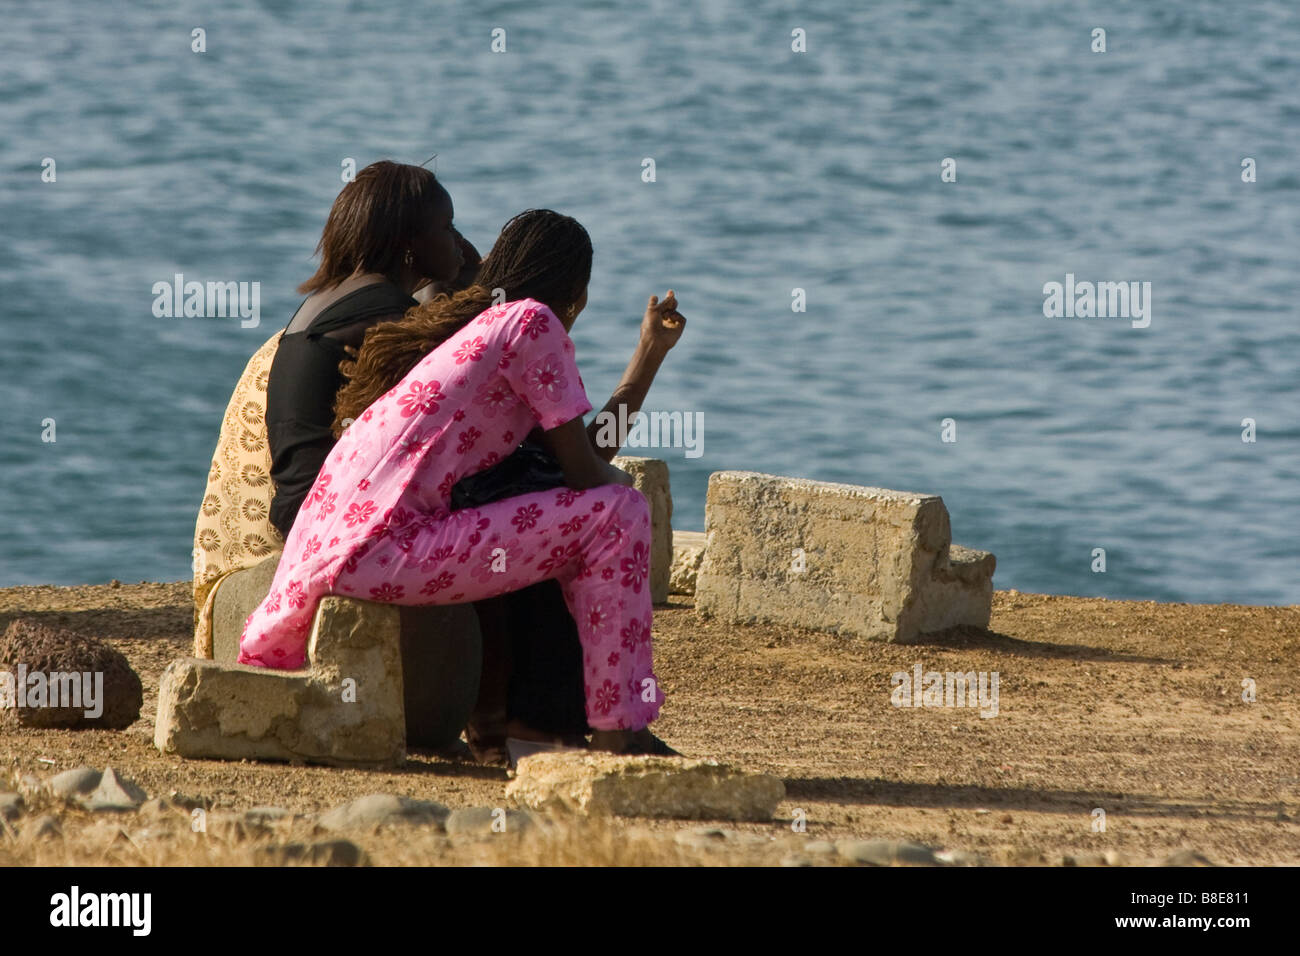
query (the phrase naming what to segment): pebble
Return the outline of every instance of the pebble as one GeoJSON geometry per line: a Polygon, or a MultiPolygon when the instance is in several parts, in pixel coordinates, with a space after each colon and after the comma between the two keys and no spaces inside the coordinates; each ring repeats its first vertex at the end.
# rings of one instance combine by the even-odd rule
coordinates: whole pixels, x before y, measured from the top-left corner
{"type": "Polygon", "coordinates": [[[80,766],[60,773],[49,779],[47,786],[54,796],[64,799],[70,799],[93,792],[100,784],[102,773],[97,769],[86,766],[80,766]]]}
{"type": "Polygon", "coordinates": [[[390,825],[443,825],[450,812],[444,805],[430,801],[424,801],[387,794],[370,794],[335,808],[321,815],[318,820],[321,826],[329,830],[369,829],[390,825]]]}
{"type": "Polygon", "coordinates": [[[21,815],[23,807],[23,799],[19,793],[0,793],[0,819],[11,821],[16,819],[21,815]]]}
{"type": "Polygon", "coordinates": [[[826,840],[814,840],[807,843],[803,848],[803,853],[814,855],[827,855],[834,854],[836,850],[834,843],[826,840]]]}
{"type": "Polygon", "coordinates": [[[97,788],[81,800],[82,807],[93,812],[112,812],[135,811],[147,798],[147,794],[132,782],[120,776],[109,766],[104,772],[97,788]]]}
{"type": "Polygon", "coordinates": [[[445,828],[448,835],[454,837],[489,837],[521,832],[533,826],[534,822],[533,816],[526,812],[513,809],[504,809],[504,817],[497,811],[503,808],[483,807],[474,807],[454,810],[446,817],[445,828]]]}
{"type": "Polygon", "coordinates": [[[254,851],[254,861],[261,865],[283,866],[289,863],[303,863],[320,866],[357,866],[365,864],[366,858],[360,847],[348,840],[315,841],[309,844],[299,843],[260,847],[254,851]]]}
{"type": "Polygon", "coordinates": [[[951,866],[987,866],[989,862],[979,854],[975,852],[957,849],[959,850],[947,850],[939,851],[934,854],[936,860],[940,863],[951,866]]]}
{"type": "Polygon", "coordinates": [[[836,843],[837,852],[845,858],[857,863],[879,866],[904,865],[935,865],[939,863],[932,850],[922,845],[906,841],[874,840],[841,840],[836,843]]]}

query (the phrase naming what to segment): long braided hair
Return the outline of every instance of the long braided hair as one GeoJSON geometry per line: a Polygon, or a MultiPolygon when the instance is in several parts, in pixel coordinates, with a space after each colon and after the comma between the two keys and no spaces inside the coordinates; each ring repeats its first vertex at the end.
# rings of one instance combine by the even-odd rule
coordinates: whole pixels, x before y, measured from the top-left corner
{"type": "Polygon", "coordinates": [[[343,432],[344,421],[357,418],[369,406],[401,381],[421,360],[492,305],[496,289],[504,290],[505,302],[533,297],[561,317],[580,299],[590,279],[593,250],[587,231],[575,219],[546,209],[532,209],[519,214],[506,223],[470,287],[450,295],[444,293],[408,310],[402,320],[380,323],[367,330],[356,361],[342,361],[339,369],[348,381],[336,395],[333,431],[336,438],[343,432]]]}

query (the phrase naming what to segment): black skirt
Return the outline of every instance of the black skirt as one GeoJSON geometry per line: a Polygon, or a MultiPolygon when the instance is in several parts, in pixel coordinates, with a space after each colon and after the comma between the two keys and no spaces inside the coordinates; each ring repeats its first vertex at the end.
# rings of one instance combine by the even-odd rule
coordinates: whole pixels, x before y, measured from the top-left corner
{"type": "MultiPolygon", "coordinates": [[[[489,600],[495,603],[495,613],[481,618],[504,621],[509,630],[508,645],[512,659],[507,698],[507,718],[520,720],[532,728],[558,735],[582,735],[592,732],[586,720],[582,649],[576,625],[557,580],[549,579],[489,600]]],[[[481,506],[524,494],[566,486],[558,460],[540,445],[526,440],[511,455],[484,471],[466,477],[452,487],[450,510],[481,506]]]]}

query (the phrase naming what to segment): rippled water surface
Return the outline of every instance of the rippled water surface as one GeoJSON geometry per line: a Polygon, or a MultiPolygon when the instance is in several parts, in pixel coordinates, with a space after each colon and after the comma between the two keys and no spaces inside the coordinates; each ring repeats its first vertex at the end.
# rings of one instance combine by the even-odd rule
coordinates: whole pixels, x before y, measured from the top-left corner
{"type": "Polygon", "coordinates": [[[674,286],[690,324],[654,385],[647,408],[704,413],[704,455],[667,450],[678,528],[701,528],[708,473],[744,469],[942,494],[958,542],[998,554],[997,586],[1035,591],[1186,601],[1300,603],[1297,489],[1300,460],[1297,295],[1300,290],[1300,18],[1291,2],[821,4],[799,11],[771,0],[588,5],[567,14],[537,3],[239,3],[47,3],[8,3],[0,43],[0,291],[7,344],[0,357],[0,585],[187,578],[197,508],[224,406],[247,357],[292,314],[345,159],[421,162],[434,153],[463,231],[484,250],[508,216],[534,205],[574,214],[591,232],[597,253],[589,306],[573,330],[592,403],[602,406],[629,357],[647,295],[674,286]],[[261,326],[243,329],[237,319],[155,319],[151,286],[180,272],[188,278],[260,282],[261,326]],[[1043,317],[1043,283],[1078,280],[1151,282],[1151,323],[1043,317]],[[206,29],[207,53],[190,52],[192,28],[206,29]],[[42,158],[57,160],[57,183],[41,183],[42,158]],[[1093,27],[1107,30],[1107,53],[1091,53],[1093,27]],[[943,158],[957,160],[957,183],[940,182],[943,158]],[[1256,160],[1258,182],[1242,183],[1242,158],[1256,160]],[[792,29],[806,30],[808,52],[791,52],[792,29]],[[490,52],[495,27],[506,29],[507,53],[490,52]],[[1106,549],[1107,573],[1091,571],[1093,548],[1106,549]],[[655,158],[657,182],[641,181],[643,158],[655,158]],[[1258,441],[1241,441],[1244,418],[1256,421],[1258,441]],[[805,290],[806,312],[792,312],[792,289],[805,290]],[[55,420],[57,442],[42,442],[43,420],[55,420]],[[956,421],[956,442],[940,440],[945,418],[956,421]]]}

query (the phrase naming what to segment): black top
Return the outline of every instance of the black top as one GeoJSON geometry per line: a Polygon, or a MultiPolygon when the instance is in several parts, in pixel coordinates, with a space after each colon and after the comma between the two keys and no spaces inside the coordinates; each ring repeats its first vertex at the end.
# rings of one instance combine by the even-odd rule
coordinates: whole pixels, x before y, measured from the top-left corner
{"type": "Polygon", "coordinates": [[[382,281],[351,292],[325,308],[302,332],[282,333],[268,378],[266,422],[274,490],[269,517],[272,524],[287,538],[299,510],[335,442],[332,432],[335,396],[345,381],[337,366],[347,357],[343,338],[325,334],[346,329],[355,334],[385,316],[399,317],[418,302],[395,286],[382,281]]]}

